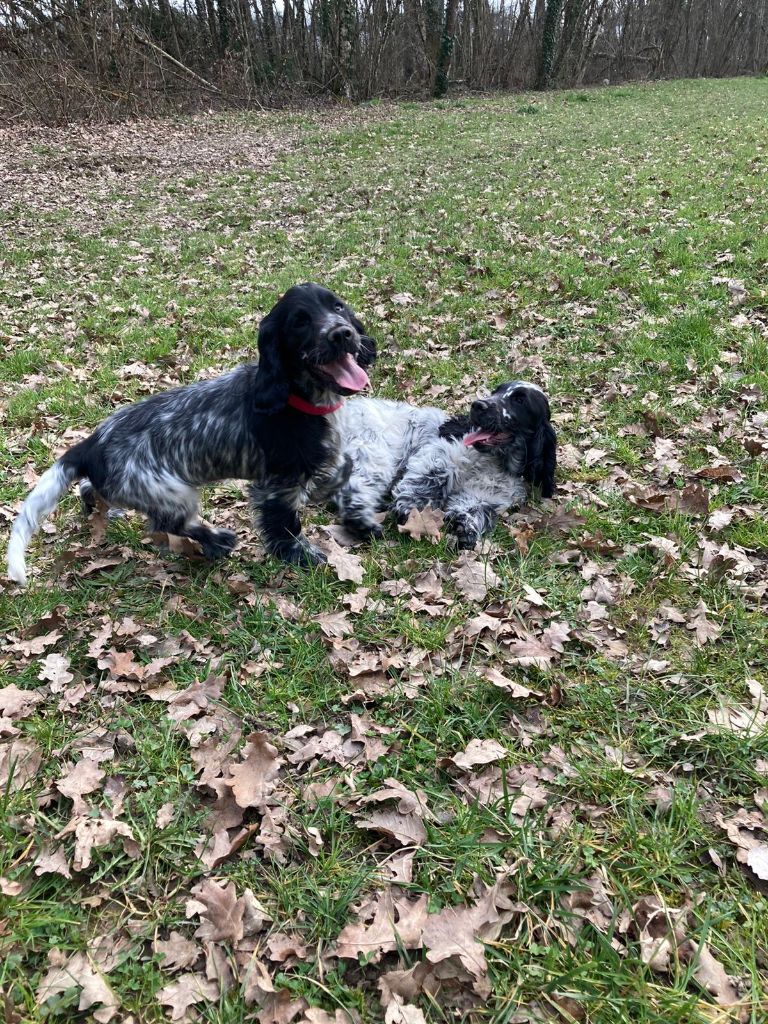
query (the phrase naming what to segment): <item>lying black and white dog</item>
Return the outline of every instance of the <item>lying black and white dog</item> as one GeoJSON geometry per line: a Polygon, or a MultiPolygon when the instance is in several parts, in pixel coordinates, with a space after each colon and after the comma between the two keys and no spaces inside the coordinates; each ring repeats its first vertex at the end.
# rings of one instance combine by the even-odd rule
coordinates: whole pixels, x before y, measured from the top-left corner
{"type": "Polygon", "coordinates": [[[526,482],[539,487],[543,497],[554,495],[556,460],[556,435],[551,425],[548,398],[537,385],[514,380],[498,387],[488,398],[475,400],[468,414],[451,418],[438,408],[421,408],[400,402],[362,398],[348,402],[338,416],[343,450],[353,460],[350,477],[334,496],[343,523],[352,533],[364,538],[382,536],[375,513],[391,508],[401,524],[413,509],[422,509],[428,505],[445,511],[445,526],[456,536],[459,547],[474,547],[481,536],[492,528],[500,512],[523,503],[527,496],[526,482]]]}
{"type": "Polygon", "coordinates": [[[242,366],[218,378],[173,389],[117,411],[95,429],[92,435],[70,449],[42,476],[14,523],[8,550],[9,577],[24,585],[26,578],[25,551],[30,538],[73,482],[80,480],[84,508],[93,508],[99,499],[112,508],[132,508],[148,515],[152,529],[198,540],[207,558],[227,555],[237,543],[232,531],[208,528],[199,521],[199,487],[228,478],[252,481],[251,498],[267,551],[288,562],[312,564],[326,559],[302,534],[298,510],[315,490],[322,496],[340,487],[349,465],[339,451],[339,437],[333,414],[342,406],[342,397],[359,391],[369,384],[364,368],[374,362],[376,346],[350,308],[330,290],[308,282],[290,289],[262,321],[258,335],[259,363],[242,366]]]}

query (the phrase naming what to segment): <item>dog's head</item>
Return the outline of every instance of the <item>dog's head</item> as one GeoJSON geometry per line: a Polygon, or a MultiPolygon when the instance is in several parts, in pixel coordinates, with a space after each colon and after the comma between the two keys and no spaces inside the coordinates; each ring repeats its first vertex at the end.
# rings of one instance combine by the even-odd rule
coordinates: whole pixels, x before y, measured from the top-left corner
{"type": "Polygon", "coordinates": [[[441,436],[459,438],[465,446],[484,452],[497,451],[502,458],[506,451],[518,447],[521,440],[525,442],[525,463],[523,471],[524,478],[540,488],[543,497],[552,497],[555,488],[556,450],[556,434],[551,425],[550,406],[546,395],[537,385],[522,381],[511,381],[497,387],[489,397],[476,400],[471,406],[469,415],[450,420],[440,429],[441,436]]]}
{"type": "Polygon", "coordinates": [[[258,406],[262,411],[273,412],[283,407],[291,390],[296,390],[311,401],[321,402],[331,396],[347,396],[364,389],[370,383],[364,369],[374,362],[376,354],[375,343],[348,305],[330,290],[313,283],[303,283],[288,290],[261,323],[259,331],[259,387],[258,406]]]}

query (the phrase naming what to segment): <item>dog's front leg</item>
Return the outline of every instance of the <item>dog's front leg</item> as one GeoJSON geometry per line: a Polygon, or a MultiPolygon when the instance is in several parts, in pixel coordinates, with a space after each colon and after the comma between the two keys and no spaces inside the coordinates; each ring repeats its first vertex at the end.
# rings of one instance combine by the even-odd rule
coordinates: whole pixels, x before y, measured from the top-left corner
{"type": "Polygon", "coordinates": [[[470,495],[459,495],[448,504],[444,521],[446,529],[455,536],[458,548],[463,549],[473,549],[482,536],[492,530],[497,520],[497,512],[493,506],[470,495]]]}
{"type": "Polygon", "coordinates": [[[327,561],[325,554],[309,542],[303,534],[298,511],[306,501],[307,495],[306,488],[300,485],[282,486],[254,483],[251,487],[251,498],[255,516],[265,547],[269,554],[287,563],[301,565],[314,565],[327,561]]]}

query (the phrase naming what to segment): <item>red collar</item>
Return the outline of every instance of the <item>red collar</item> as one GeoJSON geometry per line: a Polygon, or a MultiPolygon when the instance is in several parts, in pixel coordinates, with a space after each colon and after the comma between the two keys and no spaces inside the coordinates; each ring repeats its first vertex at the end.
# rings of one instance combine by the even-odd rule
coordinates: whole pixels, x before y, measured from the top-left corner
{"type": "Polygon", "coordinates": [[[332,405],[314,405],[297,395],[290,394],[287,400],[287,404],[298,411],[311,415],[322,416],[330,414],[338,410],[343,404],[343,399],[332,405]]]}

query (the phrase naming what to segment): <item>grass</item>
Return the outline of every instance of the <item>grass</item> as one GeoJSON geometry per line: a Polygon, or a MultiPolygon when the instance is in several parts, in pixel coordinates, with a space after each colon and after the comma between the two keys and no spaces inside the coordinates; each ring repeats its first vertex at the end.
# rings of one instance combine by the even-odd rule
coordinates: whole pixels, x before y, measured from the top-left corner
{"type": "MultiPolygon", "coordinates": [[[[768,736],[705,731],[718,704],[748,704],[745,678],[766,679],[766,625],[759,598],[736,587],[733,574],[693,572],[704,540],[743,546],[762,573],[767,544],[765,456],[749,456],[742,445],[767,387],[765,80],[737,80],[369,107],[337,115],[242,115],[212,119],[235,134],[253,131],[286,141],[269,168],[172,173],[111,191],[64,186],[64,201],[39,206],[28,192],[1,219],[0,335],[3,339],[0,510],[5,519],[26,491],[25,468],[44,470],[60,448],[122,403],[251,357],[258,318],[290,283],[318,278],[346,297],[381,344],[375,392],[458,407],[479,391],[520,374],[548,386],[561,442],[560,503],[585,519],[561,533],[534,526],[523,549],[513,538],[518,519],[497,528],[493,564],[501,583],[490,597],[530,629],[537,624],[523,585],[544,594],[547,609],[580,632],[549,672],[510,666],[504,646],[480,636],[458,643],[467,620],[483,609],[444,584],[450,601],[436,617],[411,610],[378,587],[454,561],[451,550],[395,535],[363,552],[366,585],[383,604],[354,616],[355,635],[366,650],[424,652],[416,670],[391,670],[392,688],[367,706],[343,701],[355,684],[333,670],[318,630],[278,614],[276,596],[298,603],[307,617],[343,609],[342,597],[356,588],[323,571],[287,571],[247,547],[224,569],[150,553],[136,519],[111,524],[107,551],[91,550],[71,495],[29,554],[35,574],[28,592],[0,591],[3,631],[13,642],[55,606],[63,606],[60,652],[90,692],[69,710],[51,693],[18,727],[42,749],[41,767],[29,786],[0,796],[0,876],[24,886],[18,895],[0,895],[0,987],[23,1020],[77,1018],[74,989],[39,1007],[34,998],[54,947],[70,954],[103,933],[124,937],[131,951],[108,975],[125,1013],[147,1022],[165,1018],[155,995],[169,980],[150,942],[173,927],[191,935],[184,902],[203,869],[194,851],[206,826],[187,739],[160,703],[110,689],[87,649],[102,622],[132,617],[146,633],[170,638],[186,630],[204,647],[171,663],[165,677],[179,689],[215,670],[227,678],[220,705],[275,741],[299,723],[348,726],[351,711],[393,730],[387,757],[353,769],[356,793],[373,793],[388,777],[426,793],[434,818],[414,859],[411,893],[428,892],[431,910],[468,901],[473,883],[507,871],[524,912],[487,950],[490,994],[473,1008],[448,990],[416,999],[428,1022],[466,1018],[496,1024],[532,1019],[671,1024],[765,1018],[768,915],[765,887],[740,865],[715,815],[755,808],[754,792],[765,785],[768,736]],[[58,839],[72,808],[50,785],[103,729],[111,755],[105,772],[126,787],[124,814],[139,852],[111,842],[71,879],[32,870],[41,842],[61,843],[71,860],[73,837],[58,839]],[[683,962],[661,975],[642,962],[638,942],[618,922],[643,897],[656,895],[673,907],[692,904],[687,936],[707,943],[744,994],[737,1012],[718,1007],[683,962]],[[521,817],[511,810],[517,791],[486,807],[463,798],[441,761],[475,738],[499,739],[509,747],[508,763],[548,771],[546,805],[521,817]],[[720,455],[738,469],[740,480],[706,481],[711,506],[734,510],[733,521],[716,534],[687,512],[652,512],[628,500],[628,481],[672,492],[720,455]],[[569,941],[565,899],[597,871],[611,894],[617,922],[607,934],[588,924],[569,941]],[[672,625],[666,646],[655,644],[651,625],[665,601],[689,615],[701,599],[722,631],[715,641],[698,648],[684,625],[672,625]],[[589,629],[583,593],[595,569],[621,584],[604,633],[589,629]],[[557,686],[560,699],[513,700],[481,676],[486,660],[542,694],[557,686]],[[680,461],[671,483],[654,461],[653,421],[680,461]],[[666,566],[647,540],[674,538],[682,559],[666,566]],[[748,298],[737,307],[718,278],[741,280],[748,298]],[[647,795],[659,783],[671,790],[668,809],[657,809],[647,795]],[[170,801],[177,810],[169,827],[156,826],[157,811],[170,801]],[[107,553],[115,564],[84,576],[81,567],[107,553]],[[425,679],[410,699],[399,688],[417,670],[425,679]],[[567,753],[568,770],[551,767],[556,745],[567,753]],[[648,658],[670,662],[660,674],[645,668],[648,658]],[[246,666],[262,658],[269,666],[256,678],[246,666]],[[633,759],[623,769],[607,747],[633,759]],[[551,816],[568,812],[558,832],[551,816]]],[[[283,864],[250,842],[213,872],[253,891],[272,915],[272,930],[299,934],[311,955],[291,968],[270,963],[276,985],[330,1012],[353,1009],[364,1022],[383,1019],[376,979],[398,959],[365,966],[324,956],[365,897],[380,888],[386,846],[358,828],[348,800],[305,800],[303,771],[287,767],[291,843],[283,864]],[[319,829],[325,845],[313,853],[308,829],[319,829]]],[[[242,493],[232,485],[206,495],[208,516],[248,533],[242,493]]],[[[41,658],[9,649],[0,658],[3,683],[38,689],[41,658]]],[[[197,1009],[211,1023],[255,1019],[235,991],[197,1009]]],[[[115,792],[106,788],[86,797],[92,808],[109,807],[115,792]]],[[[329,763],[316,777],[351,781],[339,765],[329,763]]]]}

